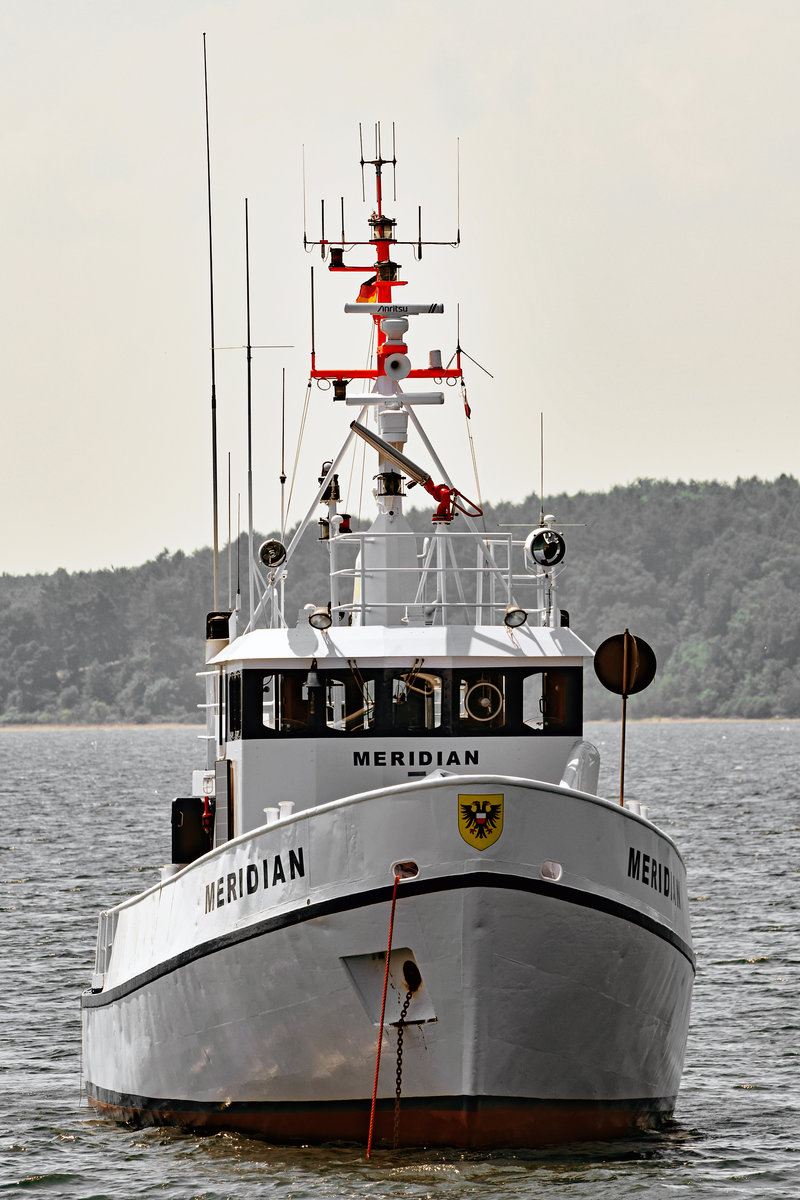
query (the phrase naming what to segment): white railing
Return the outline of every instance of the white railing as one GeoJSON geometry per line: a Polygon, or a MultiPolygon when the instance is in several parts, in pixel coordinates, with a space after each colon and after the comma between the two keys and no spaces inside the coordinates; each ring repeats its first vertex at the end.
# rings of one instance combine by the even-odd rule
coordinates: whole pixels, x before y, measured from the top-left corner
{"type": "Polygon", "coordinates": [[[330,537],[331,613],[358,617],[364,625],[370,613],[404,610],[401,619],[414,624],[429,624],[446,623],[446,616],[462,611],[467,624],[496,624],[511,604],[526,609],[530,625],[557,624],[554,581],[546,573],[514,570],[515,550],[521,566],[524,562],[524,542],[509,534],[477,535],[472,532],[445,531],[440,527],[433,536],[407,532],[363,530],[330,537]],[[422,545],[416,566],[381,565],[370,560],[369,548],[381,539],[413,538],[422,545]],[[374,589],[382,594],[369,597],[369,584],[380,577],[417,580],[414,594],[391,600],[388,587],[374,589]],[[475,566],[458,562],[456,549],[466,543],[476,547],[475,566]],[[350,565],[339,565],[346,546],[355,549],[355,561],[350,565]]]}

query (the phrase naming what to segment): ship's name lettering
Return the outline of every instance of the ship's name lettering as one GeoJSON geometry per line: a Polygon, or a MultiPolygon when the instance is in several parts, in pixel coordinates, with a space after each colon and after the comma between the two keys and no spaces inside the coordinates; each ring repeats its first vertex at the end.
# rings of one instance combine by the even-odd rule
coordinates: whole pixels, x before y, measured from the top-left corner
{"type": "Polygon", "coordinates": [[[654,857],[642,851],[629,847],[627,873],[628,877],[636,880],[669,898],[678,909],[682,909],[682,900],[679,886],[674,874],[667,865],[663,864],[654,857]]]}
{"type": "Polygon", "coordinates": [[[225,874],[205,885],[205,914],[262,890],[270,889],[305,875],[305,868],[303,847],[288,850],[288,860],[278,854],[263,859],[260,864],[251,862],[225,874]]]}
{"type": "Polygon", "coordinates": [[[467,750],[460,754],[456,750],[444,751],[413,750],[409,751],[397,750],[364,751],[353,750],[353,766],[429,766],[434,764],[438,766],[467,765],[477,765],[479,761],[479,750],[467,750]]]}

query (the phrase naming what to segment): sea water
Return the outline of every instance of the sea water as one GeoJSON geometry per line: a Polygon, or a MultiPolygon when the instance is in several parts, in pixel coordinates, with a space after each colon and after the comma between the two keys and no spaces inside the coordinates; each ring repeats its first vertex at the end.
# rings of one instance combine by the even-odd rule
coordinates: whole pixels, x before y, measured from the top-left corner
{"type": "MultiPolygon", "coordinates": [[[[156,869],[170,857],[170,799],[184,792],[202,753],[195,729],[0,730],[0,967],[0,1082],[0,1192],[41,1194],[78,1200],[103,1197],[226,1198],[433,1198],[437,1200],[664,1197],[800,1197],[800,1063],[798,961],[798,778],[800,722],[634,723],[629,726],[626,795],[650,806],[650,816],[678,843],[686,861],[698,969],[685,1071],[674,1122],[665,1130],[617,1141],[531,1151],[377,1151],[369,1161],[359,1147],[286,1148],[231,1134],[201,1136],[172,1130],[124,1128],[96,1117],[81,1097],[79,995],[90,979],[98,911],[157,881],[156,869]]],[[[595,722],[586,731],[605,756],[601,791],[612,796],[618,789],[619,728],[595,722]]]]}

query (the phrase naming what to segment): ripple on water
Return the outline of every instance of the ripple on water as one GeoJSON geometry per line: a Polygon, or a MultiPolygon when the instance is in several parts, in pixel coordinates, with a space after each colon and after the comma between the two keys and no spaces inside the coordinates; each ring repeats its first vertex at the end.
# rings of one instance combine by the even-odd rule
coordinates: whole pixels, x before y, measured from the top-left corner
{"type": "MultiPolygon", "coordinates": [[[[630,791],[650,804],[654,821],[677,841],[687,861],[698,968],[685,1073],[674,1122],[659,1131],[612,1143],[490,1154],[439,1151],[377,1152],[368,1162],[361,1147],[278,1148],[244,1136],[119,1127],[97,1119],[80,1100],[79,996],[91,970],[97,912],[155,880],[154,867],[168,857],[169,798],[182,792],[198,759],[196,730],[0,731],[4,755],[4,878],[0,900],[3,913],[0,1018],[6,1036],[0,1047],[4,1096],[0,1134],[0,1192],[38,1191],[67,1200],[154,1197],[170,1200],[402,1198],[536,1200],[626,1200],[630,1197],[792,1198],[800,1196],[796,1130],[798,1126],[797,893],[790,871],[800,858],[796,814],[800,723],[733,723],[634,724],[629,729],[627,774],[630,791]]],[[[593,722],[588,737],[604,746],[603,790],[613,794],[619,743],[617,726],[593,722]]]]}

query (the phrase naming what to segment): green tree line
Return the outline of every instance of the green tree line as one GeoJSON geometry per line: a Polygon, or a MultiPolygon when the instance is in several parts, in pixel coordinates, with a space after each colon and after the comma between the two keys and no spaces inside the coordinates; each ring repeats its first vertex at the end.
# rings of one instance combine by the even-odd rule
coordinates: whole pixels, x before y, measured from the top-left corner
{"type": "MultiPolygon", "coordinates": [[[[800,483],[783,475],[772,482],[744,478],[732,484],[643,480],[608,492],[550,496],[544,506],[565,534],[568,549],[559,585],[559,605],[569,610],[572,628],[592,646],[627,627],[654,646],[660,667],[653,686],[631,700],[631,716],[735,717],[752,718],[800,716],[800,521],[800,483]]],[[[0,576],[0,723],[197,721],[204,690],[195,673],[203,666],[205,615],[211,604],[212,558],[208,548],[190,555],[165,551],[141,567],[45,575],[0,576]]],[[[285,595],[289,621],[303,604],[328,602],[327,555],[313,528],[307,531],[292,565],[285,595]]],[[[539,500],[533,495],[520,504],[487,505],[486,530],[538,524],[539,500]]],[[[604,692],[588,672],[586,713],[593,717],[617,715],[619,700],[604,692]]],[[[409,516],[416,530],[430,529],[430,510],[412,510],[409,516]]],[[[227,598],[227,557],[223,555],[220,574],[227,598]]]]}

